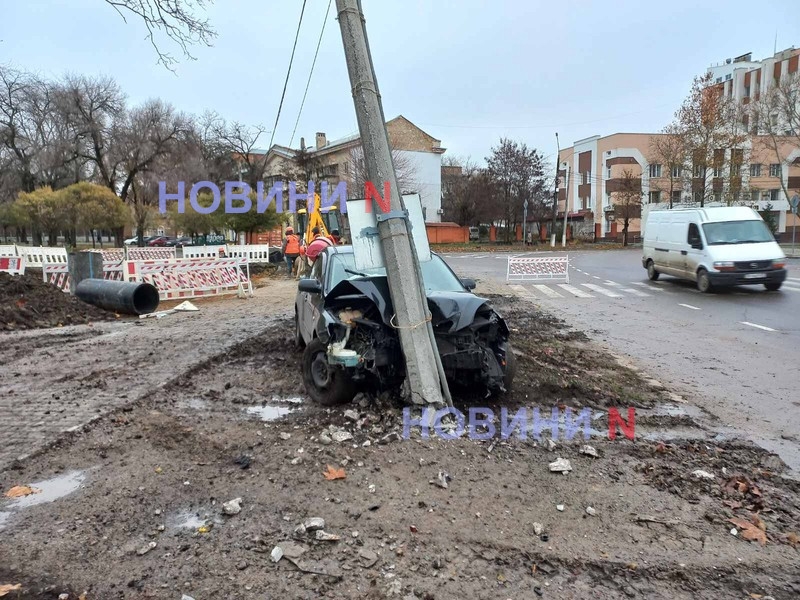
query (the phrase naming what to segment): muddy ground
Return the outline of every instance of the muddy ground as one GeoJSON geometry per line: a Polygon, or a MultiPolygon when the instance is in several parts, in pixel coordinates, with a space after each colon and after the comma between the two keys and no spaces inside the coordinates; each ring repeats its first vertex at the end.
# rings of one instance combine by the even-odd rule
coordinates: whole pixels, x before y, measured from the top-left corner
{"type": "MultiPolygon", "coordinates": [[[[516,297],[490,295],[513,329],[519,371],[512,394],[479,405],[513,412],[522,407],[591,409],[591,440],[559,438],[548,450],[549,429],[538,439],[421,439],[419,428],[404,440],[401,407],[390,397],[359,397],[353,404],[330,410],[307,402],[300,379],[300,352],[291,348],[291,322],[288,312],[241,342],[119,406],[83,429],[63,436],[45,451],[9,465],[0,477],[0,490],[27,483],[43,491],[21,500],[0,500],[0,583],[22,583],[8,598],[109,598],[352,598],[794,598],[800,591],[797,538],[800,528],[800,483],[785,477],[778,457],[708,428],[707,418],[657,383],[602,352],[585,336],[516,297]],[[627,418],[627,406],[636,407],[636,439],[608,439],[607,408],[614,406],[627,418]],[[315,531],[297,531],[299,523],[320,516],[336,541],[317,540],[315,531]],[[548,463],[567,458],[573,470],[567,475],[549,472],[548,463]],[[241,513],[226,516],[222,504],[241,497],[241,513]],[[343,468],[345,479],[327,480],[322,473],[343,468]],[[276,563],[270,556],[279,544],[287,555],[276,563]],[[586,443],[596,449],[598,458],[580,452],[586,443]]],[[[214,327],[213,310],[193,316],[192,328],[214,327]]]]}

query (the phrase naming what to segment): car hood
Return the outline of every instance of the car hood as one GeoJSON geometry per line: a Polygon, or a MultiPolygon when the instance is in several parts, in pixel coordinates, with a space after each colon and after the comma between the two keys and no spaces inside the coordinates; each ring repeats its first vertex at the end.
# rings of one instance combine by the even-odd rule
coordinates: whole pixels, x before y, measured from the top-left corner
{"type": "MultiPolygon", "coordinates": [[[[437,291],[427,293],[428,306],[432,317],[432,324],[438,329],[452,332],[460,330],[472,324],[479,309],[486,304],[487,300],[468,292],[453,292],[437,291]]],[[[342,281],[329,291],[324,300],[324,306],[327,308],[357,297],[365,297],[377,306],[384,322],[389,325],[394,313],[387,278],[382,276],[379,277],[367,277],[342,281]]]]}

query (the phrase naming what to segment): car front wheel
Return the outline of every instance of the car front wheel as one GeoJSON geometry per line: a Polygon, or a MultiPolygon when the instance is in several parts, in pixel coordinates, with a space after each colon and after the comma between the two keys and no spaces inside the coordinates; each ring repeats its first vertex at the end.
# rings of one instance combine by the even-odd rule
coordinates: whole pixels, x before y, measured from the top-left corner
{"type": "Polygon", "coordinates": [[[655,268],[653,261],[649,260],[647,263],[647,274],[649,279],[653,281],[658,280],[660,274],[655,268]]]}
{"type": "Polygon", "coordinates": [[[307,392],[314,401],[324,406],[333,406],[343,404],[352,400],[355,392],[355,387],[348,373],[343,367],[329,364],[327,359],[326,346],[316,337],[304,349],[302,365],[303,381],[307,392]]]}
{"type": "Polygon", "coordinates": [[[713,289],[708,273],[705,269],[700,269],[697,274],[697,284],[698,290],[702,293],[710,293],[713,289]]]}
{"type": "Polygon", "coordinates": [[[782,284],[782,282],[769,282],[771,283],[766,283],[764,284],[767,291],[776,291],[780,289],[782,284]]]}

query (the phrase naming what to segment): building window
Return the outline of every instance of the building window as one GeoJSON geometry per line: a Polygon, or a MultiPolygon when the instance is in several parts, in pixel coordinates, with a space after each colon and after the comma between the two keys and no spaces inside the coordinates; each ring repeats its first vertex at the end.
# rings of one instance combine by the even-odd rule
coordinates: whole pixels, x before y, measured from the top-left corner
{"type": "Polygon", "coordinates": [[[611,179],[612,177],[612,171],[611,167],[608,167],[607,170],[607,179],[611,179]]]}
{"type": "Polygon", "coordinates": [[[758,190],[752,190],[750,193],[750,200],[752,203],[756,203],[759,201],[760,197],[760,191],[758,190]]]}
{"type": "Polygon", "coordinates": [[[696,164],[695,163],[693,170],[693,177],[698,178],[705,176],[704,175],[704,169],[702,165],[696,164]]]}
{"type": "Polygon", "coordinates": [[[675,165],[677,166],[673,166],[671,170],[671,174],[673,178],[678,178],[682,177],[682,171],[683,169],[681,165],[675,165]]]}
{"type": "Polygon", "coordinates": [[[772,163],[774,164],[770,164],[770,177],[780,177],[781,175],[781,165],[777,163],[772,163]]]}
{"type": "Polygon", "coordinates": [[[652,203],[660,203],[661,191],[650,191],[649,194],[649,202],[652,203]]]}
{"type": "Polygon", "coordinates": [[[591,171],[587,171],[582,174],[582,184],[587,184],[591,182],[591,171]]]}
{"type": "Polygon", "coordinates": [[[713,199],[714,197],[714,202],[719,203],[723,202],[722,201],[722,192],[714,192],[713,199]]]}
{"type": "Polygon", "coordinates": [[[753,177],[760,177],[761,175],[761,164],[751,164],[750,167],[750,176],[753,177]]]}
{"type": "Polygon", "coordinates": [[[731,74],[726,74],[725,79],[726,81],[731,80],[732,76],[731,74]]]}
{"type": "Polygon", "coordinates": [[[775,203],[780,201],[780,189],[774,189],[770,190],[770,202],[775,203]]]}
{"type": "Polygon", "coordinates": [[[651,164],[649,167],[649,176],[652,178],[656,178],[661,177],[661,171],[662,165],[657,163],[655,164],[651,164]]]}
{"type": "Polygon", "coordinates": [[[681,201],[681,191],[677,190],[674,190],[671,197],[672,199],[673,204],[682,202],[681,201]]]}
{"type": "Polygon", "coordinates": [[[741,164],[737,163],[733,163],[731,166],[730,170],[730,174],[733,176],[740,176],[741,174],[741,164]]]}
{"type": "Polygon", "coordinates": [[[701,191],[697,191],[693,193],[694,202],[700,203],[703,199],[703,192],[701,191]]]}
{"type": "Polygon", "coordinates": [[[722,167],[714,167],[713,172],[713,177],[722,177],[723,170],[722,167]]]}

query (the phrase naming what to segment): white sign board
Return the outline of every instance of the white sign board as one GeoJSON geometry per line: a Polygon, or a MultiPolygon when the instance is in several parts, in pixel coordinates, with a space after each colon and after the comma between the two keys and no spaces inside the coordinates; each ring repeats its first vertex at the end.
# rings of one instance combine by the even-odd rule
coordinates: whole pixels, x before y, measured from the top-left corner
{"type": "MultiPolygon", "coordinates": [[[[347,213],[354,252],[355,265],[357,270],[363,270],[386,267],[378,232],[376,208],[371,200],[370,212],[365,211],[367,201],[363,199],[347,200],[347,213]]],[[[403,202],[407,211],[410,225],[412,238],[420,262],[431,261],[431,254],[422,209],[421,201],[418,194],[403,195],[403,202]]]]}

